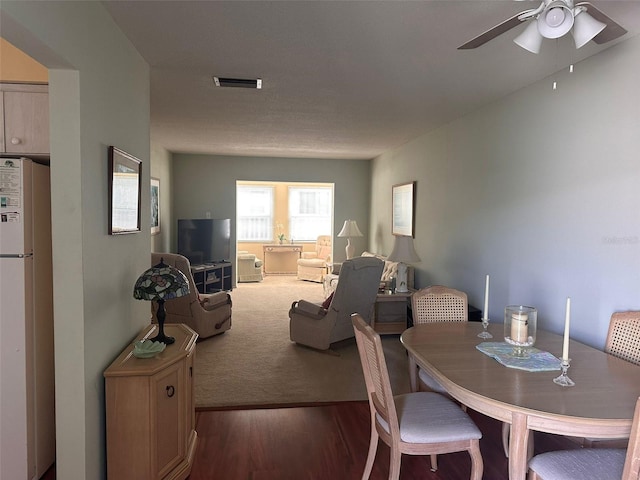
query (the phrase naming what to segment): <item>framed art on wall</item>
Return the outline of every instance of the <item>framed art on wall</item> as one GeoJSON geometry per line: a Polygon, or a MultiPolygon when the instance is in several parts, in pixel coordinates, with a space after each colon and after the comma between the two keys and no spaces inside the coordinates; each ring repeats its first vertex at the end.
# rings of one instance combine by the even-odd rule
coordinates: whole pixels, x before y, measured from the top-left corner
{"type": "Polygon", "coordinates": [[[392,234],[400,236],[414,236],[414,204],[415,182],[395,185],[392,188],[392,234]]]}
{"type": "Polygon", "coordinates": [[[151,219],[151,234],[154,235],[160,233],[160,209],[159,188],[160,180],[152,177],[150,187],[151,219]]]}
{"type": "Polygon", "coordinates": [[[109,146],[109,234],[113,235],[117,234],[134,233],[140,231],[140,209],[141,187],[141,161],[135,157],[113,146],[109,146]]]}

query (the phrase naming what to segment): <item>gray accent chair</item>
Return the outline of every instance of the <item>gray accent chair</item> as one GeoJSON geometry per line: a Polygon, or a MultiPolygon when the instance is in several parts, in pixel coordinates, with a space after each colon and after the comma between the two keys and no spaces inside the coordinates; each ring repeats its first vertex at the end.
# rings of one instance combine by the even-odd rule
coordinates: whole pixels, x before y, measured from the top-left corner
{"type": "MultiPolygon", "coordinates": [[[[206,338],[223,333],[231,328],[231,321],[232,303],[230,295],[226,292],[219,292],[208,294],[199,293],[194,283],[189,260],[182,255],[170,253],[152,253],[151,258],[152,265],[157,265],[163,258],[165,265],[170,265],[180,270],[188,279],[190,290],[189,295],[169,300],[165,302],[166,319],[164,324],[177,323],[184,323],[196,332],[200,338],[206,338]]],[[[152,323],[157,323],[156,315],[157,307],[156,302],[152,302],[152,323]]]]}
{"type": "Polygon", "coordinates": [[[370,324],[384,264],[383,261],[374,257],[358,257],[345,261],[342,265],[340,272],[338,285],[327,308],[304,300],[300,300],[293,303],[289,312],[290,322],[290,338],[293,342],[320,350],[328,350],[332,343],[354,337],[354,332],[350,314],[359,313],[370,324]]]}

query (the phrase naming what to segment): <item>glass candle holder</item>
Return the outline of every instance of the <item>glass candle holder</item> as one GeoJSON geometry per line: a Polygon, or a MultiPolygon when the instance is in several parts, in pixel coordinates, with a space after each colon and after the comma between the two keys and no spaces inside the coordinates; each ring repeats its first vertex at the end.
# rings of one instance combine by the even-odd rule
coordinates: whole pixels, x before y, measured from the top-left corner
{"type": "Polygon", "coordinates": [[[529,358],[529,353],[528,348],[533,346],[536,340],[537,318],[537,309],[533,307],[517,305],[510,305],[505,308],[504,327],[504,336],[505,342],[513,346],[512,356],[520,358],[529,358]]]}

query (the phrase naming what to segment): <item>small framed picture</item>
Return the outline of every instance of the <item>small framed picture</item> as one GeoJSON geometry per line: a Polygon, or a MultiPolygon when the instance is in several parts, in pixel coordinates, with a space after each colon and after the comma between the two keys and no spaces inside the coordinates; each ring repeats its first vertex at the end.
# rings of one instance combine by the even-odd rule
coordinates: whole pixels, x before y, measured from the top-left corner
{"type": "Polygon", "coordinates": [[[113,146],[109,146],[109,234],[113,235],[118,234],[135,233],[140,231],[141,171],[141,161],[135,157],[113,146]]]}
{"type": "Polygon", "coordinates": [[[414,236],[414,204],[415,182],[395,185],[392,188],[392,234],[400,236],[414,236]]]}
{"type": "Polygon", "coordinates": [[[151,224],[151,235],[160,234],[160,202],[159,193],[160,183],[159,179],[151,177],[150,183],[150,188],[151,224]]]}

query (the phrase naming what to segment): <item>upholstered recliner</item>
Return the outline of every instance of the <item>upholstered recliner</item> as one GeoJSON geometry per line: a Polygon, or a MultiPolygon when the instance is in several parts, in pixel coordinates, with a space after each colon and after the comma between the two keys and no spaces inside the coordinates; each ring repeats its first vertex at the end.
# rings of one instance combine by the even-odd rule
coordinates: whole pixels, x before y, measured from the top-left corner
{"type": "Polygon", "coordinates": [[[297,260],[297,278],[300,280],[305,280],[322,283],[325,276],[328,272],[328,268],[332,253],[332,237],[328,235],[322,235],[317,238],[315,252],[302,252],[301,258],[297,260]]]}
{"type": "Polygon", "coordinates": [[[263,274],[262,270],[263,262],[261,259],[257,258],[255,254],[250,253],[246,251],[238,251],[237,256],[237,282],[259,282],[263,280],[263,274]]]}
{"type": "Polygon", "coordinates": [[[331,344],[355,336],[351,317],[352,313],[359,313],[370,324],[384,262],[374,257],[358,257],[345,261],[342,265],[339,276],[340,280],[327,308],[304,300],[300,300],[293,303],[289,312],[290,322],[290,339],[299,344],[322,350],[328,350],[331,344]]]}
{"type": "MultiPolygon", "coordinates": [[[[226,292],[219,292],[211,294],[200,294],[195,285],[191,271],[189,260],[181,255],[170,253],[151,253],[151,265],[157,265],[162,259],[165,264],[173,266],[183,272],[188,279],[190,290],[189,295],[169,300],[165,302],[166,319],[164,324],[173,323],[184,323],[194,330],[202,338],[207,338],[222,333],[231,328],[231,314],[232,304],[230,295],[226,292]]],[[[152,323],[158,322],[155,316],[157,309],[156,303],[152,301],[152,323]]]]}

